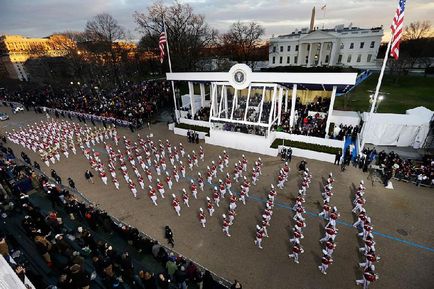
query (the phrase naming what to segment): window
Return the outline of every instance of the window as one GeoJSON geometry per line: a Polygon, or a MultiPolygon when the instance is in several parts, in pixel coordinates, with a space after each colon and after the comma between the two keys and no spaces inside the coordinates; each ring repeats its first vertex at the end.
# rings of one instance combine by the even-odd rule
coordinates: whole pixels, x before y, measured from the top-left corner
{"type": "Polygon", "coordinates": [[[295,47],[295,51],[298,51],[299,49],[299,45],[296,45],[295,47]]]}
{"type": "Polygon", "coordinates": [[[275,60],[276,60],[274,56],[272,58],[272,64],[275,64],[275,60]]]}
{"type": "Polygon", "coordinates": [[[367,60],[368,63],[371,62],[372,56],[373,55],[369,54],[368,53],[367,60]]]}
{"type": "Polygon", "coordinates": [[[326,55],[325,59],[325,63],[328,63],[329,61],[329,55],[326,55]]]}
{"type": "Polygon", "coordinates": [[[361,42],[360,45],[360,49],[363,49],[364,47],[364,42],[361,42]]]}
{"type": "Polygon", "coordinates": [[[357,58],[357,61],[358,63],[361,62],[361,54],[359,54],[357,58]]]}
{"type": "Polygon", "coordinates": [[[353,49],[354,47],[354,43],[351,43],[350,45],[350,49],[353,49]]]}
{"type": "Polygon", "coordinates": [[[279,62],[281,65],[283,61],[283,57],[280,57],[279,62]]]}
{"type": "Polygon", "coordinates": [[[275,54],[276,50],[276,46],[273,46],[273,51],[275,54]]]}
{"type": "Polygon", "coordinates": [[[375,46],[375,41],[371,41],[370,48],[374,48],[375,46]]]}
{"type": "Polygon", "coordinates": [[[280,46],[280,52],[283,52],[283,46],[280,46]]]}
{"type": "Polygon", "coordinates": [[[340,54],[338,57],[338,59],[337,63],[340,64],[342,61],[342,57],[344,56],[340,54]]]}
{"type": "Polygon", "coordinates": [[[287,51],[290,52],[291,50],[291,46],[289,44],[287,47],[287,51]]]}
{"type": "Polygon", "coordinates": [[[344,49],[344,43],[341,43],[340,45],[340,49],[344,49]]]}
{"type": "Polygon", "coordinates": [[[351,54],[349,54],[347,58],[347,63],[350,63],[351,61],[351,54]]]}
{"type": "Polygon", "coordinates": [[[308,64],[309,59],[307,55],[305,58],[305,63],[308,64]]]}
{"type": "Polygon", "coordinates": [[[309,52],[310,50],[310,44],[308,44],[307,49],[309,52]]]}
{"type": "Polygon", "coordinates": [[[294,64],[298,64],[298,56],[295,56],[294,59],[294,64]]]}
{"type": "Polygon", "coordinates": [[[291,63],[290,62],[290,56],[287,56],[287,64],[291,63]]]}

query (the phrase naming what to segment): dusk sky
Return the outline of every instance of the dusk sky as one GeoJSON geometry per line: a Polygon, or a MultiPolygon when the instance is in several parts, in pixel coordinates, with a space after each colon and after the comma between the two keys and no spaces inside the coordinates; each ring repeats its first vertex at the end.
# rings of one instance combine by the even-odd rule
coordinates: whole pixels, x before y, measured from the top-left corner
{"type": "MultiPolygon", "coordinates": [[[[367,28],[382,25],[387,29],[385,35],[389,34],[389,28],[398,0],[316,0],[218,0],[185,0],[179,2],[191,4],[196,13],[204,14],[209,25],[224,33],[233,21],[256,21],[265,27],[266,31],[265,38],[276,35],[289,33],[296,28],[307,27],[310,21],[311,8],[316,5],[316,26],[330,28],[338,24],[358,26],[367,28]],[[320,6],[327,5],[326,12],[321,11],[320,6]]],[[[0,0],[0,35],[7,34],[19,34],[30,37],[45,37],[55,32],[72,31],[82,31],[88,19],[99,13],[106,12],[112,14],[125,29],[130,31],[133,39],[139,39],[140,35],[136,30],[136,25],[132,16],[135,11],[144,12],[153,1],[146,0],[0,0]]],[[[434,0],[407,0],[405,24],[418,20],[430,20],[434,14],[434,0]]],[[[163,1],[168,4],[174,1],[163,1]]]]}

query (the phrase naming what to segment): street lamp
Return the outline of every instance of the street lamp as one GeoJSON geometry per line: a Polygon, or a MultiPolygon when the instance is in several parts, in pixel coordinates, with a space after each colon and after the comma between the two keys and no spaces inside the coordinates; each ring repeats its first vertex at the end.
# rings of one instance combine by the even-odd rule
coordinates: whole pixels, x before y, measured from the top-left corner
{"type": "MultiPolygon", "coordinates": [[[[374,107],[374,112],[377,112],[378,108],[380,104],[385,98],[385,94],[387,94],[389,93],[379,92],[379,94],[377,98],[377,102],[375,108],[374,107]]],[[[372,104],[374,100],[374,95],[373,93],[369,95],[370,98],[369,103],[372,104]]],[[[369,92],[371,92],[370,90],[369,92]]]]}

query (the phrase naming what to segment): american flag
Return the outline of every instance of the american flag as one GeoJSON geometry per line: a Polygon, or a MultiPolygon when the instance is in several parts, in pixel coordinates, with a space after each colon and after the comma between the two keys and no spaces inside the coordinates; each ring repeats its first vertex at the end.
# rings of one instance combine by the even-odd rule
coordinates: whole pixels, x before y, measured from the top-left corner
{"type": "Polygon", "coordinates": [[[162,64],[164,59],[165,53],[165,45],[167,41],[166,39],[166,35],[164,31],[162,32],[161,32],[159,40],[160,57],[160,61],[162,64]]]}
{"type": "Polygon", "coordinates": [[[402,34],[403,31],[404,13],[405,8],[406,0],[399,0],[398,6],[396,10],[396,13],[393,19],[393,22],[391,26],[392,31],[391,48],[391,53],[390,51],[391,56],[395,58],[395,60],[398,60],[399,56],[400,41],[402,34]]]}

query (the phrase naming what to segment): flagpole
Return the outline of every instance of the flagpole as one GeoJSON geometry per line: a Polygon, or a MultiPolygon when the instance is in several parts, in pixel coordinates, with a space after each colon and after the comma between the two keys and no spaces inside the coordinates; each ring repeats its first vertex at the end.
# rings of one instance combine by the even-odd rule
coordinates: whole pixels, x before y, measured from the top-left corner
{"type": "Polygon", "coordinates": [[[374,97],[371,108],[370,113],[371,115],[374,111],[380,89],[382,82],[384,74],[390,51],[393,34],[389,41],[388,44],[385,56],[383,62],[379,77],[374,95],[374,97]]]}
{"type": "Polygon", "coordinates": [[[382,82],[389,55],[392,41],[393,37],[393,34],[392,34],[387,46],[385,57],[384,57],[382,66],[378,80],[371,107],[368,119],[367,124],[363,132],[361,148],[363,149],[363,148],[365,144],[365,137],[368,130],[370,129],[371,125],[372,115],[374,112],[375,107],[377,102],[378,96],[382,82]]]}
{"type": "MultiPolygon", "coordinates": [[[[169,70],[171,74],[172,73],[172,69],[170,53],[168,36],[164,19],[164,14],[163,16],[163,26],[166,39],[166,45],[168,57],[169,70]]],[[[176,98],[176,96],[174,82],[172,79],[171,84],[173,95],[174,105],[176,122],[178,123],[179,121],[177,105],[176,98]]]]}

